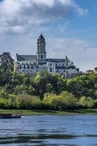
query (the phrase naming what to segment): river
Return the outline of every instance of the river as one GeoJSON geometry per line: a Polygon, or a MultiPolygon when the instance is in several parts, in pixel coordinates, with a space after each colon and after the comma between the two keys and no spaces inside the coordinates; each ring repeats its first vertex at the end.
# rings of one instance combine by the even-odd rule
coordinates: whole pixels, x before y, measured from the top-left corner
{"type": "Polygon", "coordinates": [[[97,116],[95,115],[73,115],[57,116],[49,115],[46,115],[42,116],[28,116],[24,118],[18,119],[0,119],[0,146],[97,146],[97,116]]]}

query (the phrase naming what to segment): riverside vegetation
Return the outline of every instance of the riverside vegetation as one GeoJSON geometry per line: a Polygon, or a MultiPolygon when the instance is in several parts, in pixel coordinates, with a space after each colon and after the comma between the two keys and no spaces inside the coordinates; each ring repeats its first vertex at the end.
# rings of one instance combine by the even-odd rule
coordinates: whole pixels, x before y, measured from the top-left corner
{"type": "Polygon", "coordinates": [[[4,53],[1,55],[0,76],[0,108],[3,109],[25,109],[30,110],[34,109],[41,110],[75,110],[93,108],[97,108],[97,75],[93,73],[94,74],[86,74],[79,76],[74,77],[76,78],[69,79],[65,79],[64,76],[56,74],[51,74],[45,71],[40,72],[35,76],[29,76],[25,74],[18,74],[13,72],[13,61],[9,53],[4,53]]]}

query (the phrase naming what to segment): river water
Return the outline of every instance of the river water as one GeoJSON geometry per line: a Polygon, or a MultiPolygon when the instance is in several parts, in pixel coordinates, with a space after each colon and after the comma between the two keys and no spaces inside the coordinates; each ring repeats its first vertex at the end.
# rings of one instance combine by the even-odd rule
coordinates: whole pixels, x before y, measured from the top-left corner
{"type": "Polygon", "coordinates": [[[28,116],[24,118],[18,119],[0,119],[0,146],[97,146],[97,116],[95,115],[76,115],[56,116],[52,116],[47,115],[43,116],[28,116]]]}

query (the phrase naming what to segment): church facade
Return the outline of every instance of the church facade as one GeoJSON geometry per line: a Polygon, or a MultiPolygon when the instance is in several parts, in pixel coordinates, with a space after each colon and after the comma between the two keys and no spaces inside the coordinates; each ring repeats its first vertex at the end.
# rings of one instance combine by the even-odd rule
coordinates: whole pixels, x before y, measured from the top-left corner
{"type": "Polygon", "coordinates": [[[46,47],[46,43],[45,39],[42,34],[41,34],[39,38],[37,40],[37,51],[36,55],[22,55],[16,54],[15,60],[14,63],[14,71],[21,74],[24,73],[29,74],[33,74],[33,75],[38,73],[39,72],[43,70],[45,70],[51,73],[55,73],[64,75],[68,74],[69,75],[75,75],[79,73],[79,71],[76,67],[73,62],[69,60],[67,56],[64,59],[50,58],[45,57],[47,56],[46,47]]]}

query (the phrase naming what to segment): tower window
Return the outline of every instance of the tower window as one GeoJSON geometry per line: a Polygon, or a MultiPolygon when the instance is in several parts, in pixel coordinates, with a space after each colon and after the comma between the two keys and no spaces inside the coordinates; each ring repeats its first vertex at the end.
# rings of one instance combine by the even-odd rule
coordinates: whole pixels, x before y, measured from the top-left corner
{"type": "Polygon", "coordinates": [[[41,59],[43,59],[43,55],[41,55],[41,59]]]}

